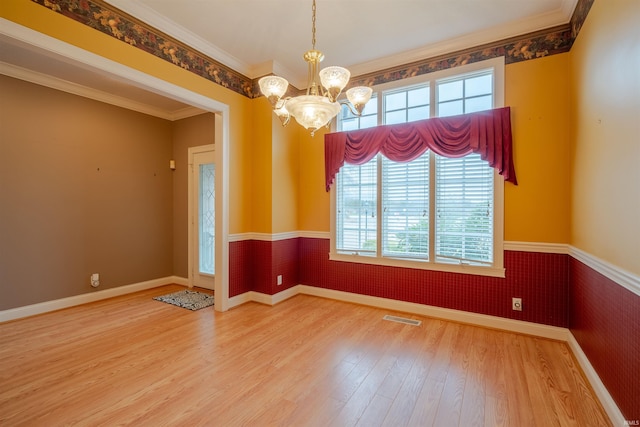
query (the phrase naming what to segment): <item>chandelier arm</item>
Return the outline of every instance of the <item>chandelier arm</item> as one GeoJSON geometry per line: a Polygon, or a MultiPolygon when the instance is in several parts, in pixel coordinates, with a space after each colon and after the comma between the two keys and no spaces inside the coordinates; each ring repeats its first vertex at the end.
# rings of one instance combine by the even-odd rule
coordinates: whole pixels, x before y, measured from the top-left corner
{"type": "Polygon", "coordinates": [[[347,106],[351,113],[356,116],[359,117],[363,114],[362,113],[357,111],[351,103],[347,100],[343,100],[338,102],[340,103],[338,104],[347,106]]]}
{"type": "Polygon", "coordinates": [[[282,108],[284,105],[285,107],[286,102],[292,98],[293,97],[287,96],[289,97],[280,98],[277,102],[273,107],[273,110],[276,110],[282,108]]]}

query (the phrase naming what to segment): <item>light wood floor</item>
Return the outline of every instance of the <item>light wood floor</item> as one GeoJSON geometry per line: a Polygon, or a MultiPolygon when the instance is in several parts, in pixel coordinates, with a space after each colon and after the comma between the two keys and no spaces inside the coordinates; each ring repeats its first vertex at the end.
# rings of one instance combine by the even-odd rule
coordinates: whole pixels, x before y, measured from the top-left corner
{"type": "Polygon", "coordinates": [[[182,289],[177,286],[168,286],[21,320],[0,324],[0,426],[117,425],[154,426],[237,426],[379,426],[604,426],[611,425],[565,343],[416,316],[406,316],[423,321],[422,326],[411,326],[382,320],[385,314],[403,315],[373,308],[301,295],[271,307],[250,302],[225,313],[215,313],[211,307],[194,312],[155,301],[151,297],[182,289]]]}

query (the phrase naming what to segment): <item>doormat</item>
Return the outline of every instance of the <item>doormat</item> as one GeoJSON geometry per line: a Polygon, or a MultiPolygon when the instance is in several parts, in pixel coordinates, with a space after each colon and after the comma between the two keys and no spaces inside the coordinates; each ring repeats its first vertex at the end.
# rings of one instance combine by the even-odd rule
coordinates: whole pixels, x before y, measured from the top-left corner
{"type": "Polygon", "coordinates": [[[193,311],[214,305],[214,297],[213,295],[191,290],[184,290],[181,291],[161,296],[155,297],[152,299],[177,306],[188,309],[193,311]]]}

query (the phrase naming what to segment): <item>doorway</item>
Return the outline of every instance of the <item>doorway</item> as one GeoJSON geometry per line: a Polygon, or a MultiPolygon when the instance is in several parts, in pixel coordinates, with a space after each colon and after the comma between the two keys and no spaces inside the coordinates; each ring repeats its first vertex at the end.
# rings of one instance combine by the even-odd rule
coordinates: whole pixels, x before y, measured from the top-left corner
{"type": "Polygon", "coordinates": [[[189,202],[188,216],[189,220],[189,287],[199,287],[213,290],[215,286],[216,246],[216,168],[214,146],[209,144],[204,146],[194,147],[188,149],[189,161],[189,178],[188,182],[189,202]]]}
{"type": "MultiPolygon", "coordinates": [[[[49,57],[60,59],[66,64],[81,70],[86,74],[87,70],[116,81],[126,82],[135,88],[146,90],[215,114],[215,166],[217,195],[216,200],[215,267],[215,286],[216,302],[214,307],[216,311],[225,311],[230,308],[229,291],[229,162],[230,129],[229,114],[230,107],[225,103],[150,75],[122,64],[97,55],[67,43],[42,34],[7,20],[3,20],[0,30],[0,44],[6,41],[25,49],[29,52],[43,53],[49,57]]],[[[192,254],[191,240],[189,235],[189,258],[192,254]]],[[[128,102],[124,108],[132,105],[128,102]]],[[[189,272],[191,265],[191,260],[189,260],[189,272]]]]}

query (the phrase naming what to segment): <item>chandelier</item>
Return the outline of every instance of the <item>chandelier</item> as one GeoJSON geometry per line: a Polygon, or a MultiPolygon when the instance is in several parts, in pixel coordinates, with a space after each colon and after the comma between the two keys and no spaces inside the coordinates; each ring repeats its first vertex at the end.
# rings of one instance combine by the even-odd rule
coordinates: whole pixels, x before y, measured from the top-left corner
{"type": "MultiPolygon", "coordinates": [[[[312,137],[316,130],[324,126],[328,128],[331,121],[341,110],[341,103],[336,100],[349,81],[350,73],[347,69],[336,66],[331,66],[323,69],[318,72],[319,64],[324,58],[324,54],[315,49],[316,37],[316,0],[313,0],[312,9],[312,49],[306,52],[303,57],[308,64],[308,79],[306,95],[283,98],[289,84],[286,79],[274,75],[262,77],[259,81],[260,90],[268,99],[274,111],[285,127],[289,123],[291,116],[306,129],[310,129],[312,137]]],[[[347,102],[343,101],[354,115],[360,116],[365,105],[372,96],[372,88],[360,86],[346,90],[347,102]]]]}

